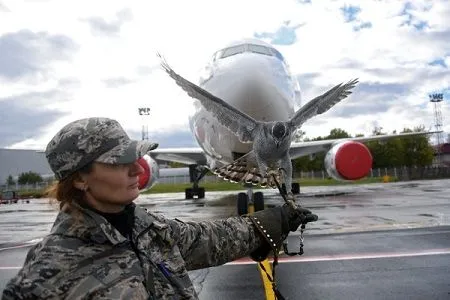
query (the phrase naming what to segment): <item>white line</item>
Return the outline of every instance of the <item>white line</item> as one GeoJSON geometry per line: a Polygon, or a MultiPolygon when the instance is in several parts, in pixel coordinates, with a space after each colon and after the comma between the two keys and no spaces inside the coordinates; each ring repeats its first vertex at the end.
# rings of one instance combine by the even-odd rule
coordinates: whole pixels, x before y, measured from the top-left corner
{"type": "Polygon", "coordinates": [[[9,267],[0,267],[0,270],[18,270],[22,268],[21,266],[19,267],[11,266],[9,267]]]}
{"type": "MultiPolygon", "coordinates": [[[[358,255],[333,255],[325,256],[297,257],[283,257],[279,258],[278,263],[302,262],[330,261],[347,260],[370,259],[377,258],[388,258],[411,257],[421,256],[442,255],[446,255],[450,254],[450,248],[445,248],[443,249],[438,249],[415,252],[386,253],[373,253],[358,255]]],[[[247,258],[243,258],[226,264],[224,265],[243,265],[256,264],[256,262],[247,258]]],[[[1,267],[0,265],[0,270],[18,270],[22,268],[22,266],[9,266],[1,267]]],[[[274,262],[270,258],[269,262],[274,262]]]]}
{"type": "MultiPolygon", "coordinates": [[[[299,256],[293,257],[280,257],[278,260],[279,263],[302,262],[332,261],[347,260],[369,259],[380,258],[388,258],[411,257],[422,256],[439,255],[443,255],[450,254],[450,248],[445,248],[443,249],[434,249],[421,251],[411,252],[387,253],[370,253],[358,255],[333,255],[317,256],[303,257],[299,256]]],[[[256,264],[253,260],[247,258],[243,258],[226,264],[229,265],[237,265],[256,264]]],[[[273,262],[273,258],[268,261],[273,262]]]]}
{"type": "Polygon", "coordinates": [[[6,250],[17,249],[29,247],[33,246],[33,244],[21,244],[23,245],[14,246],[10,247],[0,248],[0,251],[6,250]]]}

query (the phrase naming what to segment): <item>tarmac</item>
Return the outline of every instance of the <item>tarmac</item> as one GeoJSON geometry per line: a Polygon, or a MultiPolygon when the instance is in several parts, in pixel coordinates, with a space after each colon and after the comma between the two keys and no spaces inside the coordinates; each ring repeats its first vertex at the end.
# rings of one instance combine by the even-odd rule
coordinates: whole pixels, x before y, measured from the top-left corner
{"type": "MultiPolygon", "coordinates": [[[[275,275],[275,282],[282,295],[287,299],[450,299],[450,209],[450,180],[433,180],[375,184],[301,188],[300,204],[310,209],[320,217],[318,221],[307,225],[304,235],[304,254],[300,256],[287,256],[281,252],[275,275]]],[[[49,205],[47,200],[32,199],[29,204],[21,203],[0,206],[0,289],[4,288],[8,280],[19,271],[29,248],[49,231],[57,213],[56,208],[49,205]]],[[[190,272],[200,299],[274,299],[270,282],[264,272],[251,259],[245,258],[224,265],[190,272]]],[[[236,215],[236,192],[206,192],[205,199],[184,200],[184,193],[141,195],[136,203],[167,216],[188,220],[205,220],[236,215]]],[[[264,190],[266,206],[280,205],[282,200],[274,190],[264,190]]],[[[288,237],[290,251],[298,250],[300,232],[295,232],[288,237]]],[[[266,268],[271,269],[272,265],[266,262],[266,268]]]]}

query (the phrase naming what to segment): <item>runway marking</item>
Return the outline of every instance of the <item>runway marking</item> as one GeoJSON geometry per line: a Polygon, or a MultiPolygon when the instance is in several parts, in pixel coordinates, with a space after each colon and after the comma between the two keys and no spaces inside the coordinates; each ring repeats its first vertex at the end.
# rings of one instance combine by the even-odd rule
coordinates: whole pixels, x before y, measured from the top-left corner
{"type": "MultiPolygon", "coordinates": [[[[402,252],[394,253],[396,252],[378,253],[357,254],[351,255],[333,255],[315,256],[303,257],[299,256],[295,257],[279,257],[278,261],[279,263],[302,262],[312,262],[329,261],[350,260],[367,259],[382,258],[391,258],[412,257],[421,256],[442,255],[446,255],[450,254],[450,248],[444,248],[442,249],[433,249],[420,251],[410,252],[402,252]]],[[[257,263],[249,258],[244,258],[225,264],[228,265],[242,265],[255,264],[257,263]]],[[[272,263],[274,260],[268,260],[272,263]]]]}
{"type": "MultiPolygon", "coordinates": [[[[272,288],[272,283],[269,279],[268,276],[260,266],[258,263],[258,268],[260,272],[264,287],[265,290],[266,300],[273,300],[275,299],[275,295],[272,288]]],[[[273,272],[268,260],[267,259],[261,262],[263,266],[267,272],[272,278],[273,276],[273,272]]]]}
{"type": "Polygon", "coordinates": [[[6,250],[17,249],[30,247],[35,245],[33,244],[37,244],[35,243],[42,241],[39,239],[35,239],[37,240],[33,240],[25,244],[21,244],[16,246],[7,247],[3,248],[0,248],[0,251],[6,250]]]}
{"type": "Polygon", "coordinates": [[[18,266],[8,266],[4,267],[0,267],[0,270],[18,270],[22,268],[22,266],[16,267],[18,266]]]}
{"type": "MultiPolygon", "coordinates": [[[[266,300],[275,300],[275,295],[272,288],[272,283],[269,279],[267,274],[266,273],[261,267],[259,264],[257,266],[260,273],[264,288],[265,292],[266,300]]],[[[273,272],[268,260],[267,259],[261,262],[263,266],[267,272],[272,278],[273,276],[273,272]]],[[[248,204],[248,213],[251,214],[255,212],[254,209],[254,205],[252,204],[248,204]]]]}

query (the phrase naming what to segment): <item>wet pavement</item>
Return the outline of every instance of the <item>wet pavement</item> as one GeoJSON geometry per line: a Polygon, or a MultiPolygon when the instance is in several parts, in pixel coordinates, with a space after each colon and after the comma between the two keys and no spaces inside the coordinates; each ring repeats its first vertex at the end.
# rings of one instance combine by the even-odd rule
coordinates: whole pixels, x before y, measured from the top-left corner
{"type": "MultiPolygon", "coordinates": [[[[356,299],[424,299],[450,299],[450,283],[448,279],[450,260],[450,180],[436,180],[381,184],[353,185],[326,187],[304,187],[299,202],[319,215],[319,221],[307,226],[305,233],[305,252],[304,256],[283,257],[277,269],[277,280],[281,293],[289,299],[356,299]]],[[[20,203],[0,206],[0,290],[19,269],[30,245],[36,242],[49,231],[58,210],[47,203],[47,199],[33,199],[28,203],[20,203]]],[[[201,299],[264,299],[266,292],[256,265],[248,260],[242,260],[219,267],[190,272],[201,299]]],[[[227,217],[236,214],[236,192],[207,192],[205,199],[184,200],[184,193],[149,195],[141,195],[136,203],[172,218],[176,217],[185,220],[203,220],[227,217]]],[[[274,190],[263,190],[267,206],[280,205],[282,200],[274,190]]],[[[290,248],[298,243],[298,232],[289,237],[290,248]]]]}

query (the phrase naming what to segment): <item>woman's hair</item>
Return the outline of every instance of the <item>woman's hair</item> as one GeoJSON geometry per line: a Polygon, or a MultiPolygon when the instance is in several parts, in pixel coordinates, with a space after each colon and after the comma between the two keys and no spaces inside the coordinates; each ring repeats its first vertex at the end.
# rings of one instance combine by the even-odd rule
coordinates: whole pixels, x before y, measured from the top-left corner
{"type": "Polygon", "coordinates": [[[50,198],[52,204],[54,199],[59,205],[59,209],[62,211],[70,211],[74,208],[72,202],[79,203],[83,201],[85,192],[79,189],[74,186],[74,181],[80,178],[80,174],[89,174],[92,170],[92,162],[71,175],[60,181],[54,183],[46,190],[45,195],[50,198]]]}

